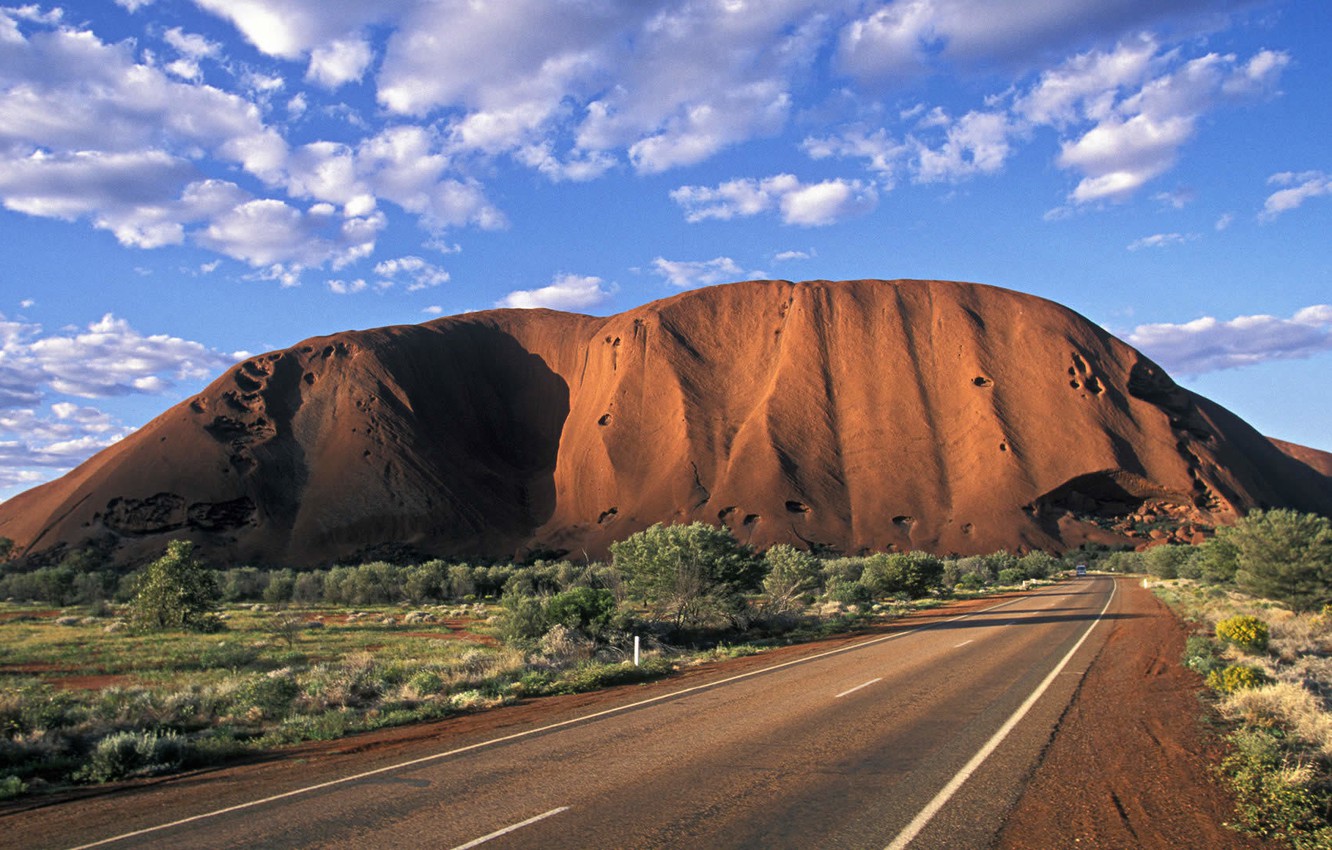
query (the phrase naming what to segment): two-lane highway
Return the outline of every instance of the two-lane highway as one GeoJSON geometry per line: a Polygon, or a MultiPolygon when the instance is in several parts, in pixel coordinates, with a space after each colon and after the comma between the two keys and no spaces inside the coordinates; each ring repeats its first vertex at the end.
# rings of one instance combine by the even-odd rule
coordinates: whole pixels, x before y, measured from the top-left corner
{"type": "Polygon", "coordinates": [[[496,738],[439,748],[369,772],[289,789],[278,798],[172,810],[170,783],[153,793],[156,812],[130,811],[135,795],[126,795],[124,819],[88,818],[75,833],[42,835],[33,822],[41,813],[4,818],[0,844],[22,835],[24,846],[210,847],[463,847],[512,848],[746,847],[979,848],[990,844],[1107,630],[1097,622],[1117,615],[1113,579],[1094,577],[1067,582],[910,631],[864,639],[840,648],[691,687],[679,687],[579,717],[509,729],[496,738]]]}

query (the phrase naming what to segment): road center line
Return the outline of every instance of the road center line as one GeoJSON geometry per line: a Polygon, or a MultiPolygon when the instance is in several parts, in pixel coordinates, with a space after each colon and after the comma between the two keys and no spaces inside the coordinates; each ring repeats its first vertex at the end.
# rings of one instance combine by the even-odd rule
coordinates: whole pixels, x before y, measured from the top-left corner
{"type": "Polygon", "coordinates": [[[545,819],[568,810],[569,806],[563,806],[493,832],[456,847],[451,850],[467,850],[545,819]]]}
{"type": "Polygon", "coordinates": [[[1013,605],[1029,597],[1019,597],[992,606],[907,630],[866,640],[729,677],[566,720],[386,766],[235,805],[110,837],[75,847],[70,850],[87,850],[179,826],[249,809],[273,802],[440,760],[464,753],[528,737],[701,691],[793,666],[871,646],[1013,605]]]}
{"type": "Polygon", "coordinates": [[[1114,598],[1118,585],[1112,582],[1112,591],[1101,611],[1070,650],[1021,705],[981,748],[916,816],[888,847],[887,850],[904,850],[1012,731],[1060,674],[1105,614],[1114,598]]]}
{"type": "Polygon", "coordinates": [[[882,680],[882,677],[878,677],[861,684],[841,693],[837,694],[834,698],[840,698],[855,692],[869,686],[882,680]]]}
{"type": "Polygon", "coordinates": [[[973,638],[967,640],[955,645],[954,648],[959,648],[974,642],[973,638]]]}

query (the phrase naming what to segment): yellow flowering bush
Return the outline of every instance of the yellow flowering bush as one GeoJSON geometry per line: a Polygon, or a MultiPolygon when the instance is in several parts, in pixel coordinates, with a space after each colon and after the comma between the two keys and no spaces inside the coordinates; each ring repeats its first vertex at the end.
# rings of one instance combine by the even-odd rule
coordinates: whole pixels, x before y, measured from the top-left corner
{"type": "Polygon", "coordinates": [[[1265,651],[1270,637],[1269,627],[1262,620],[1250,615],[1237,615],[1218,622],[1216,626],[1216,635],[1218,639],[1232,644],[1244,651],[1253,653],[1265,651]]]}

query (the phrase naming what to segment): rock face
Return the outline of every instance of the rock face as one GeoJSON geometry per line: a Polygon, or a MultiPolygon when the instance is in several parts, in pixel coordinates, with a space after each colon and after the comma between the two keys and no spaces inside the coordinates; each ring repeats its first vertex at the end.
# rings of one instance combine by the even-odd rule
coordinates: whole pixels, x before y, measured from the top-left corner
{"type": "Polygon", "coordinates": [[[389,545],[421,555],[519,557],[540,553],[604,554],[609,543],[658,521],[726,523],[741,540],[762,546],[781,541],[851,552],[892,548],[964,553],[1123,541],[1129,518],[1168,516],[1185,525],[1213,525],[1259,505],[1332,513],[1332,480],[1309,463],[1321,453],[1278,448],[1229,412],[1179,387],[1151,361],[1074,312],[1036,297],[982,285],[918,281],[756,281],[693,291],[607,318],[534,310],[499,310],[319,338],[241,362],[203,391],[66,475],[0,505],[0,530],[33,562],[53,559],[69,547],[95,545],[122,563],[154,558],[172,538],[190,538],[215,562],[311,565],[371,556],[389,545]]]}

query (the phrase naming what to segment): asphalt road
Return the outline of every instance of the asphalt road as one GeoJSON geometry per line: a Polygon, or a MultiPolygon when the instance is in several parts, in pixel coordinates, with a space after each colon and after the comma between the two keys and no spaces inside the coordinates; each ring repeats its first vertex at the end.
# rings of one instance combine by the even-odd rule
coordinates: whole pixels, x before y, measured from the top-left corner
{"type": "Polygon", "coordinates": [[[239,848],[369,847],[604,848],[978,848],[990,845],[1108,630],[1099,620],[1124,617],[1112,578],[1092,577],[1070,581],[911,631],[860,639],[828,652],[749,668],[740,675],[626,690],[619,704],[594,703],[587,718],[569,704],[486,734],[422,741],[413,750],[346,763],[337,776],[289,768],[277,798],[257,802],[241,783],[220,787],[210,799],[169,783],[139,793],[77,802],[0,818],[0,845],[30,847],[239,848]]]}

